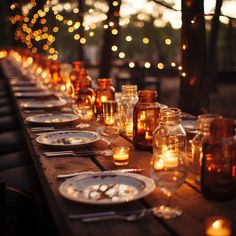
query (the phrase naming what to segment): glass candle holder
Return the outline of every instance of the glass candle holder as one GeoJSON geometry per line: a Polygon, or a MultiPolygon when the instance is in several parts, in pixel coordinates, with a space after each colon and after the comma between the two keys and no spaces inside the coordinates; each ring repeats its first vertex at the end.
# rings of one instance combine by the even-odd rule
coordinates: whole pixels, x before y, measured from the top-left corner
{"type": "Polygon", "coordinates": [[[118,166],[123,166],[128,164],[129,156],[129,147],[125,147],[122,146],[118,147],[113,148],[113,163],[118,166]]]}
{"type": "Polygon", "coordinates": [[[215,216],[210,218],[206,221],[206,230],[205,232],[206,236],[231,236],[232,234],[232,229],[230,220],[224,217],[215,216]]]}
{"type": "Polygon", "coordinates": [[[109,101],[102,102],[103,110],[103,114],[106,115],[110,115],[108,116],[114,115],[117,111],[117,102],[114,100],[107,100],[109,101]]]}

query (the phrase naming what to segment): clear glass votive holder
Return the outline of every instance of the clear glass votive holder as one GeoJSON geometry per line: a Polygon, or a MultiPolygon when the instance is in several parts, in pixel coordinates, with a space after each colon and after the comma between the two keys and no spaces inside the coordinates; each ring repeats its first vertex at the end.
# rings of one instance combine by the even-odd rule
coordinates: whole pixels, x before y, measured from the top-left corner
{"type": "Polygon", "coordinates": [[[230,219],[229,219],[225,217],[218,216],[214,216],[206,220],[206,226],[205,235],[208,236],[232,236],[232,228],[230,219]]]}
{"type": "Polygon", "coordinates": [[[110,100],[102,102],[103,114],[110,116],[115,114],[117,111],[117,101],[113,100],[110,100]]]}
{"type": "Polygon", "coordinates": [[[121,166],[128,165],[129,157],[129,147],[120,146],[118,147],[113,148],[113,163],[118,166],[121,166]]]}

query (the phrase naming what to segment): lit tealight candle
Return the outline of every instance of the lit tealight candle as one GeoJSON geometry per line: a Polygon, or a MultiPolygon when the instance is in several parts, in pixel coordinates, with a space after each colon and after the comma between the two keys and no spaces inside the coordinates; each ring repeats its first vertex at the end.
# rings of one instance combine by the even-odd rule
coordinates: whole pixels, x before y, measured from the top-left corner
{"type": "Polygon", "coordinates": [[[177,166],[178,164],[178,157],[176,152],[172,151],[166,151],[163,155],[164,166],[168,168],[172,168],[177,166]]]}
{"type": "Polygon", "coordinates": [[[119,147],[117,147],[113,148],[113,160],[114,164],[119,166],[126,165],[128,164],[129,154],[129,147],[125,147],[121,146],[119,147]]]}
{"type": "Polygon", "coordinates": [[[105,119],[105,124],[108,125],[113,125],[115,121],[115,120],[114,116],[106,116],[105,119]]]}
{"type": "Polygon", "coordinates": [[[221,217],[213,217],[207,220],[206,229],[206,235],[209,236],[231,236],[232,234],[231,224],[229,219],[221,217]]]}

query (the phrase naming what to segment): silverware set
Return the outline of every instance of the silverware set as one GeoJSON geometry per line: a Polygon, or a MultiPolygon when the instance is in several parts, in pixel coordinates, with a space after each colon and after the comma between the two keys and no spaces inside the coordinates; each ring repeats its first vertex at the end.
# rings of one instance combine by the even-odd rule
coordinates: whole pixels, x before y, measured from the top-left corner
{"type": "Polygon", "coordinates": [[[30,128],[30,131],[33,132],[42,132],[55,131],[59,131],[74,130],[78,130],[74,127],[69,128],[63,128],[48,126],[49,127],[45,126],[47,127],[34,127],[30,128]]]}
{"type": "Polygon", "coordinates": [[[155,214],[155,207],[153,208],[146,209],[142,209],[131,211],[119,212],[113,211],[101,212],[95,213],[75,214],[69,214],[68,217],[69,219],[74,220],[80,220],[80,221],[85,223],[101,221],[106,220],[111,220],[118,219],[116,220],[134,221],[138,220],[150,214],[155,214]]]}
{"type": "Polygon", "coordinates": [[[93,150],[79,151],[67,150],[63,150],[61,151],[54,151],[44,152],[43,154],[47,157],[51,157],[68,156],[87,156],[96,155],[111,156],[113,151],[111,150],[93,150]]]}
{"type": "MultiPolygon", "coordinates": [[[[96,173],[101,173],[99,172],[87,171],[83,172],[76,172],[65,174],[61,174],[57,175],[57,178],[60,179],[68,178],[80,175],[84,175],[96,173]]],[[[100,172],[102,173],[109,173],[107,174],[112,173],[110,174],[115,173],[121,173],[136,172],[140,172],[144,170],[140,168],[129,168],[131,169],[127,169],[111,170],[100,172]]]]}

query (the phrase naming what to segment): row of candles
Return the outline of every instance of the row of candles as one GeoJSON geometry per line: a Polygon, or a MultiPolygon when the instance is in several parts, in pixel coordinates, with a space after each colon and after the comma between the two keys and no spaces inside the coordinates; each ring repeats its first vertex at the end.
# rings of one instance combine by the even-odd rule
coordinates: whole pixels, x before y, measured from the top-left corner
{"type": "MultiPolygon", "coordinates": [[[[172,108],[162,107],[156,101],[157,94],[156,91],[145,90],[137,91],[137,85],[128,85],[122,86],[122,95],[119,100],[115,100],[115,91],[110,78],[101,78],[97,80],[98,84],[97,90],[92,88],[93,81],[85,69],[82,61],[75,61],[70,72],[65,69],[63,78],[60,63],[54,61],[50,61],[42,56],[23,51],[14,51],[9,54],[12,61],[21,69],[23,74],[29,74],[40,86],[53,89],[58,95],[67,99],[67,102],[71,102],[71,99],[75,99],[75,104],[87,112],[81,112],[83,120],[89,121],[96,115],[103,113],[107,116],[105,122],[107,126],[113,125],[115,116],[119,113],[120,121],[120,129],[125,135],[133,139],[134,147],[140,150],[148,150],[153,152],[154,160],[154,169],[159,170],[166,168],[174,168],[179,164],[178,153],[182,153],[186,151],[187,139],[187,135],[181,124],[181,111],[177,108],[172,108]]],[[[217,116],[209,114],[207,115],[202,115],[198,117],[198,131],[192,140],[192,154],[195,170],[196,181],[201,183],[201,188],[204,195],[210,198],[218,199],[222,200],[231,198],[235,196],[236,170],[236,161],[235,126],[234,121],[217,116]]],[[[206,234],[210,236],[219,235],[231,235],[231,228],[229,222],[223,218],[217,219],[213,218],[207,224],[206,234]]],[[[129,158],[129,147],[115,147],[113,150],[113,158],[115,165],[127,165],[129,158]]]]}

